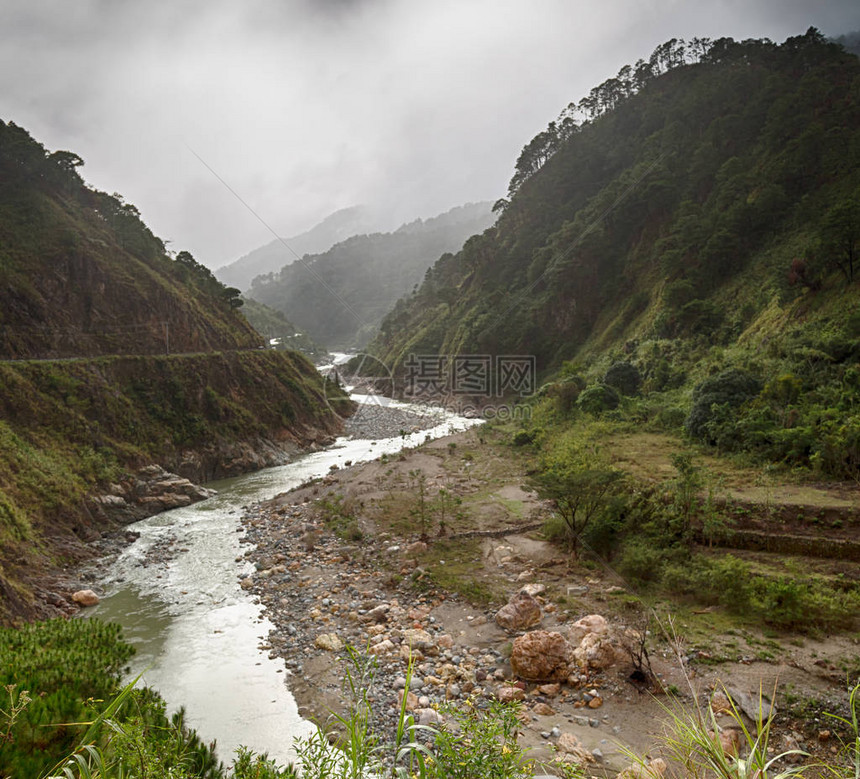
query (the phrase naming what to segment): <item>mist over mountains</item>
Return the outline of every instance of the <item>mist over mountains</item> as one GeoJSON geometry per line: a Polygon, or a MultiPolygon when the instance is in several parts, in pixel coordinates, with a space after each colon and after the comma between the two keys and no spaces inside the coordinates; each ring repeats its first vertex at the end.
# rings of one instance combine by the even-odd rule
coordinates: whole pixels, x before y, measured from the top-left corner
{"type": "Polygon", "coordinates": [[[237,287],[243,290],[249,289],[255,276],[272,273],[306,255],[324,252],[336,244],[352,236],[380,231],[390,226],[381,216],[368,206],[354,206],[336,211],[307,231],[288,238],[273,240],[215,271],[215,276],[227,285],[237,287]]]}
{"type": "Polygon", "coordinates": [[[333,246],[325,252],[308,255],[299,262],[286,265],[278,272],[256,277],[248,293],[249,297],[282,312],[314,340],[330,349],[361,346],[374,335],[380,321],[396,302],[421,282],[427,270],[440,256],[459,250],[469,237],[481,233],[495,221],[490,202],[462,205],[430,219],[417,219],[390,233],[356,235],[333,246]]]}

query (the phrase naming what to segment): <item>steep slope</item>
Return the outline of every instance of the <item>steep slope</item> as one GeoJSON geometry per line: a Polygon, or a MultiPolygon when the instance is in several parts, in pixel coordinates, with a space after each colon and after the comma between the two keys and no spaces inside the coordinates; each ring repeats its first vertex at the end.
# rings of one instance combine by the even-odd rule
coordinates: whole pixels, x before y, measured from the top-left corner
{"type": "Polygon", "coordinates": [[[417,294],[398,303],[369,349],[401,373],[409,355],[531,355],[544,378],[557,378],[560,407],[601,411],[619,404],[619,395],[649,392],[649,406],[636,406],[637,419],[685,430],[696,439],[794,465],[812,466],[825,476],[860,477],[857,360],[860,356],[857,274],[860,251],[860,61],[813,30],[778,45],[766,40],[670,41],[569,108],[523,149],[497,225],[434,265],[417,294]]]}
{"type": "Polygon", "coordinates": [[[803,276],[828,279],[827,289],[839,290],[838,254],[814,251],[828,216],[858,192],[858,60],[812,32],[778,46],[767,41],[715,41],[691,64],[677,40],[595,90],[528,145],[520,157],[509,197],[496,205],[503,212],[496,227],[468,242],[462,251],[437,261],[415,297],[401,301],[384,322],[372,348],[389,363],[400,363],[408,352],[535,354],[544,373],[583,353],[585,346],[603,350],[632,338],[676,338],[702,334],[723,344],[732,342],[774,304],[787,306],[805,294],[802,282],[790,286],[793,259],[806,256],[803,276]],[[572,119],[578,114],[588,117],[580,126],[572,119]],[[660,62],[674,62],[662,75],[660,62]]]}
{"type": "Polygon", "coordinates": [[[71,152],[48,153],[20,127],[0,122],[0,391],[0,622],[50,613],[54,607],[69,607],[64,595],[42,586],[69,563],[88,554],[85,544],[122,523],[201,497],[202,491],[166,470],[200,481],[283,462],[303,446],[332,439],[352,405],[339,388],[326,382],[303,355],[262,349],[262,339],[240,312],[239,290],[226,288],[185,251],[172,258],[128,203],[85,186],[75,170],[83,163],[71,152]]]}
{"type": "Polygon", "coordinates": [[[0,313],[0,356],[7,358],[36,357],[61,357],[121,353],[189,352],[260,346],[261,340],[237,310],[238,290],[226,288],[186,251],[173,258],[166,253],[164,243],[149,231],[136,208],[119,197],[86,187],[76,170],[84,163],[76,154],[64,151],[49,153],[21,127],[0,121],[0,286],[4,304],[0,313]]]}
{"type": "Polygon", "coordinates": [[[303,332],[281,312],[255,300],[247,298],[244,303],[242,310],[246,318],[251,324],[267,341],[269,348],[293,350],[299,351],[313,359],[325,357],[327,352],[314,342],[308,335],[303,332]]]}
{"type": "Polygon", "coordinates": [[[282,268],[279,273],[255,278],[249,296],[285,313],[315,340],[329,348],[361,347],[374,333],[381,319],[398,298],[410,291],[419,283],[432,263],[444,253],[458,250],[469,236],[484,231],[494,220],[487,202],[458,207],[436,217],[403,225],[396,232],[356,236],[336,245],[323,254],[307,256],[303,261],[282,268]]]}
{"type": "Polygon", "coordinates": [[[272,273],[306,255],[324,252],[336,244],[354,235],[364,234],[381,228],[382,222],[368,207],[354,206],[335,212],[306,232],[280,241],[276,239],[215,271],[216,277],[226,284],[245,290],[249,289],[254,278],[260,275],[272,273]]]}

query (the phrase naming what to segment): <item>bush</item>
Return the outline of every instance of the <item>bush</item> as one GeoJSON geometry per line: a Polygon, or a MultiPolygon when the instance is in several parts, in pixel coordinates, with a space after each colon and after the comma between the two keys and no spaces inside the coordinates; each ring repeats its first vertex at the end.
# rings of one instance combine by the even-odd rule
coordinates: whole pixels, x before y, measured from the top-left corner
{"type": "Polygon", "coordinates": [[[707,379],[694,389],[692,400],[692,407],[685,423],[686,430],[690,436],[713,444],[714,430],[707,428],[714,415],[714,407],[723,407],[728,411],[738,408],[757,395],[761,389],[761,384],[754,376],[738,369],[730,369],[707,379]]]}
{"type": "Polygon", "coordinates": [[[618,361],[611,365],[604,376],[603,382],[604,384],[617,390],[621,395],[630,396],[637,394],[641,386],[642,378],[637,367],[628,361],[618,361]]]}
{"type": "Polygon", "coordinates": [[[658,583],[662,580],[665,561],[662,551],[640,540],[634,541],[630,540],[625,544],[618,563],[618,568],[623,577],[635,585],[652,584],[658,583]]]}
{"type": "Polygon", "coordinates": [[[518,447],[526,446],[532,444],[534,440],[534,435],[531,431],[521,430],[515,433],[511,441],[512,445],[518,447]]]}
{"type": "Polygon", "coordinates": [[[618,407],[620,400],[619,394],[614,388],[604,384],[596,384],[589,387],[582,391],[577,400],[577,404],[581,410],[596,415],[608,410],[612,410],[618,407]]]}

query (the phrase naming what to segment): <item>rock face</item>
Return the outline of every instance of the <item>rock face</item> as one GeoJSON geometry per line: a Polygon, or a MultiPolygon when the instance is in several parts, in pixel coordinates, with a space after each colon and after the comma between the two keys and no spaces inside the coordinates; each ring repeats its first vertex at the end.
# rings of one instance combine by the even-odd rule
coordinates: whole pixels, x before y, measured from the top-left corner
{"type": "Polygon", "coordinates": [[[545,682],[563,681],[567,678],[568,670],[572,657],[571,647],[564,637],[558,632],[540,630],[528,632],[514,640],[510,661],[513,673],[520,678],[528,681],[545,682]]]}
{"type": "Polygon", "coordinates": [[[542,618],[542,611],[540,605],[534,597],[526,592],[521,591],[496,613],[495,620],[500,627],[511,632],[517,632],[526,630],[539,624],[542,618]]]}
{"type": "Polygon", "coordinates": [[[200,486],[157,465],[150,465],[142,468],[132,477],[125,479],[121,482],[110,485],[108,493],[91,498],[91,503],[95,512],[115,523],[128,524],[166,510],[189,505],[214,495],[215,491],[200,486]]]}
{"type": "Polygon", "coordinates": [[[89,589],[76,591],[72,596],[72,601],[83,607],[88,607],[97,605],[100,601],[100,600],[96,593],[89,589]]]}

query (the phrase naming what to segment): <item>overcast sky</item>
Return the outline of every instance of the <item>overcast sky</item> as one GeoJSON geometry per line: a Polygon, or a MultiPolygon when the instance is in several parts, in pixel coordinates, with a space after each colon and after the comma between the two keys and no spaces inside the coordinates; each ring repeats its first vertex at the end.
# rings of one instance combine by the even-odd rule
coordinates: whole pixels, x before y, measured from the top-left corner
{"type": "Polygon", "coordinates": [[[195,152],[267,223],[285,237],[303,231],[338,208],[360,203],[382,208],[392,223],[432,215],[468,201],[494,200],[504,194],[519,150],[569,103],[670,37],[767,37],[779,41],[814,24],[829,36],[860,29],[860,4],[853,0],[710,0],[704,3],[661,0],[163,0],[1,0],[0,5],[0,118],[22,125],[51,150],[68,149],[84,157],[83,177],[95,187],[120,194],[139,207],[147,224],[176,250],[187,249],[213,269],[272,239],[272,235],[196,157],[195,152]]]}

